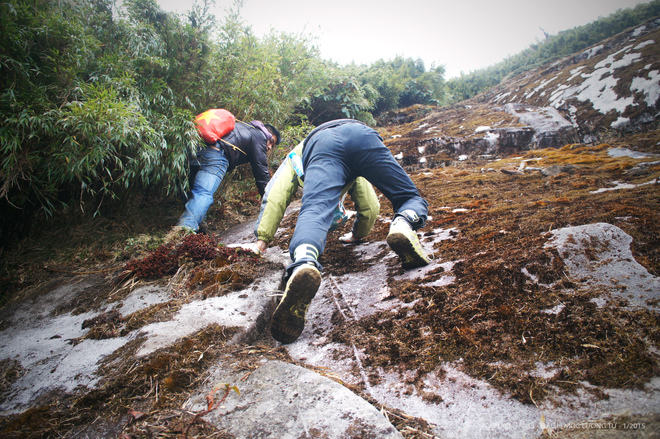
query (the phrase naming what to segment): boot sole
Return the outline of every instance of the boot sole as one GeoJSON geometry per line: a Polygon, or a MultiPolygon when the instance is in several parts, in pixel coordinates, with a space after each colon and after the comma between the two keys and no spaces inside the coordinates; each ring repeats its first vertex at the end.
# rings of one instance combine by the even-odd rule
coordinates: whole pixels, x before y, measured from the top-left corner
{"type": "Polygon", "coordinates": [[[411,241],[402,233],[395,233],[390,234],[387,238],[387,243],[392,250],[399,256],[402,266],[405,269],[415,268],[428,265],[429,261],[424,258],[417,253],[411,241]]]}
{"type": "Polygon", "coordinates": [[[319,288],[321,281],[320,273],[316,269],[303,267],[294,273],[288,283],[288,288],[273,314],[271,325],[271,333],[274,339],[284,344],[293,343],[300,335],[304,329],[306,312],[308,307],[319,288]]]}

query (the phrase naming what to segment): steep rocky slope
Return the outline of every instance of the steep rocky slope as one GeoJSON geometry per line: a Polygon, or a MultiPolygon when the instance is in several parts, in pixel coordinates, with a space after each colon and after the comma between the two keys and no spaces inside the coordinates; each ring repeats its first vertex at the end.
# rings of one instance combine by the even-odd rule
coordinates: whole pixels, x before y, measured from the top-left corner
{"type": "Polygon", "coordinates": [[[538,148],[557,147],[575,143],[592,144],[615,135],[632,135],[657,129],[660,90],[660,19],[653,19],[644,24],[613,37],[579,54],[548,64],[507,80],[489,92],[457,105],[436,110],[420,107],[390,114],[384,121],[387,126],[388,143],[394,154],[399,154],[404,165],[430,168],[461,158],[498,154],[504,154],[538,148]]]}
{"type": "Polygon", "coordinates": [[[329,234],[322,287],[311,305],[305,333],[292,345],[277,346],[266,329],[297,213],[294,202],[275,240],[262,259],[219,245],[251,241],[250,220],[228,230],[231,202],[211,216],[211,235],[180,239],[120,263],[108,261],[88,266],[35,268],[23,275],[36,280],[3,309],[0,333],[1,408],[0,431],[3,437],[360,437],[453,438],[566,436],[611,437],[658,434],[660,409],[660,198],[657,181],[660,176],[658,20],[652,20],[579,54],[510,79],[489,93],[448,108],[414,107],[387,115],[379,129],[389,148],[409,173],[430,205],[430,217],[421,240],[434,259],[430,266],[404,272],[384,242],[393,210],[384,198],[374,231],[360,245],[346,246],[336,240],[346,229],[329,234]]]}

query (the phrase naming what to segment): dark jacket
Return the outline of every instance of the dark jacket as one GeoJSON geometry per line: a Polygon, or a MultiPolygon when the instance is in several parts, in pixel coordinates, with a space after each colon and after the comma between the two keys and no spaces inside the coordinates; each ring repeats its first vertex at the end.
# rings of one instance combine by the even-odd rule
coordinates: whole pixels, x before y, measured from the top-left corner
{"type": "Polygon", "coordinates": [[[224,150],[229,163],[228,171],[230,171],[239,165],[246,163],[250,163],[257,187],[260,195],[263,196],[266,186],[270,179],[267,155],[267,139],[265,134],[259,129],[250,124],[237,122],[233,130],[219,141],[215,145],[224,150]]]}

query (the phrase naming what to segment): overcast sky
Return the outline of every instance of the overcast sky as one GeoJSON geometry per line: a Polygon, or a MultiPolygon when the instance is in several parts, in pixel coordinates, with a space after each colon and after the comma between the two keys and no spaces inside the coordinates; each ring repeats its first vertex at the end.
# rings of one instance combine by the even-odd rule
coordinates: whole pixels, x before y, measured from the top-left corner
{"type": "MultiPolygon", "coordinates": [[[[434,64],[446,66],[446,79],[494,64],[525,49],[531,44],[544,39],[543,30],[551,35],[605,17],[619,9],[629,8],[648,0],[401,0],[247,0],[241,14],[257,35],[264,35],[272,29],[315,36],[323,58],[346,64],[352,62],[369,64],[380,59],[391,60],[397,55],[423,59],[427,70],[434,64]]],[[[164,10],[182,12],[190,8],[193,0],[156,0],[164,10]]],[[[221,21],[234,0],[216,0],[215,18],[221,21]]]]}

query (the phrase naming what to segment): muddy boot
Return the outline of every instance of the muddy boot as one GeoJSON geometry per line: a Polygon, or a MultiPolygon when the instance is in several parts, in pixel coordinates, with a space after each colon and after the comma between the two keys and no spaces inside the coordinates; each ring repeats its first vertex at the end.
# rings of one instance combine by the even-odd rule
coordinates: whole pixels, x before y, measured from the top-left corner
{"type": "Polygon", "coordinates": [[[283,296],[272,316],[271,333],[274,339],[284,344],[292,343],[298,338],[303,331],[305,323],[306,312],[321,283],[321,275],[319,271],[313,263],[309,262],[295,268],[293,272],[287,281],[283,296]]]}
{"type": "Polygon", "coordinates": [[[408,269],[424,266],[430,263],[430,260],[423,249],[416,233],[406,218],[402,216],[397,216],[392,222],[387,238],[387,242],[390,247],[399,257],[403,268],[408,269]]]}

